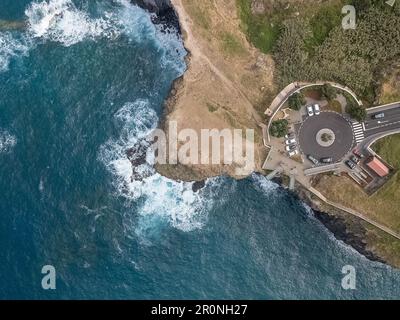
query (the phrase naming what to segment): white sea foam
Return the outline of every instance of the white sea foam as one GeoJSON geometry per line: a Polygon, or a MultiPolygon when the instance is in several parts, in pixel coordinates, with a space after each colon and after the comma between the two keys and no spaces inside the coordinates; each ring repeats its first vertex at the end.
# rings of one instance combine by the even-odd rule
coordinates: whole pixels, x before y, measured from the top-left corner
{"type": "MultiPolygon", "coordinates": [[[[178,182],[168,179],[158,174],[148,162],[135,167],[135,174],[139,175],[139,179],[132,179],[133,167],[127,155],[127,151],[139,143],[146,147],[148,143],[145,138],[151,134],[158,121],[147,100],[138,100],[137,102],[124,105],[120,111],[116,113],[115,118],[122,125],[121,135],[118,139],[110,140],[101,147],[99,157],[115,177],[115,186],[118,196],[122,196],[133,202],[138,206],[139,218],[132,222],[132,215],[127,218],[132,227],[131,231],[141,235],[151,229],[161,221],[166,222],[173,227],[186,232],[201,228],[207,219],[207,214],[212,203],[203,196],[201,192],[193,192],[193,183],[178,182]]],[[[208,185],[215,186],[211,181],[208,185]]]]}
{"type": "Polygon", "coordinates": [[[162,51],[161,65],[164,67],[171,67],[175,68],[177,72],[181,74],[185,71],[186,67],[184,60],[185,56],[187,55],[187,51],[184,47],[182,39],[177,34],[175,30],[171,30],[170,32],[164,33],[158,29],[157,38],[159,43],[159,47],[162,51]]]}
{"type": "Polygon", "coordinates": [[[12,148],[16,145],[17,141],[16,137],[12,135],[7,131],[1,130],[0,128],[0,153],[5,153],[10,152],[12,148]]]}
{"type": "Polygon", "coordinates": [[[26,56],[29,52],[38,42],[47,41],[57,42],[65,46],[70,46],[86,40],[109,39],[114,39],[124,34],[132,41],[139,43],[145,41],[152,42],[156,50],[160,52],[160,62],[163,67],[174,68],[180,75],[186,67],[183,59],[186,54],[181,38],[177,34],[175,29],[165,33],[160,26],[156,26],[152,23],[150,14],[126,0],[115,0],[112,7],[108,2],[95,3],[95,7],[99,13],[95,18],[87,9],[83,8],[78,9],[72,0],[36,0],[29,5],[25,11],[28,27],[26,33],[15,32],[16,36],[10,33],[0,33],[0,72],[6,71],[12,58],[18,56],[26,56]]]}
{"type": "Polygon", "coordinates": [[[145,40],[157,39],[157,30],[155,26],[151,20],[151,15],[146,12],[142,9],[138,7],[133,5],[127,0],[118,0],[120,7],[117,14],[118,16],[119,25],[122,27],[123,33],[129,36],[129,38],[139,43],[145,40]]]}
{"type": "Polygon", "coordinates": [[[176,69],[178,73],[184,73],[186,66],[184,59],[187,53],[184,47],[183,42],[177,31],[171,26],[168,30],[162,25],[154,25],[151,20],[151,16],[145,12],[143,15],[142,9],[132,5],[128,0],[118,0],[122,8],[119,12],[118,17],[120,23],[123,27],[123,32],[133,39],[137,42],[141,42],[145,40],[154,42],[155,46],[161,53],[161,66],[170,68],[171,67],[176,69]]]}
{"type": "Polygon", "coordinates": [[[279,189],[279,185],[269,180],[265,177],[258,174],[252,174],[251,178],[255,186],[257,187],[264,193],[270,194],[274,192],[279,189]]]}
{"type": "Polygon", "coordinates": [[[85,39],[95,39],[99,37],[113,38],[120,35],[121,27],[117,18],[114,13],[105,12],[102,17],[96,18],[90,17],[88,13],[78,9],[71,0],[49,0],[51,1],[32,2],[24,12],[28,19],[29,30],[33,37],[62,43],[63,45],[68,46],[78,43],[85,39]]]}
{"type": "Polygon", "coordinates": [[[0,33],[0,72],[4,72],[8,70],[9,64],[12,58],[19,56],[24,56],[28,54],[30,47],[29,40],[24,37],[14,37],[12,33],[8,32],[3,32],[5,33],[0,33]]]}

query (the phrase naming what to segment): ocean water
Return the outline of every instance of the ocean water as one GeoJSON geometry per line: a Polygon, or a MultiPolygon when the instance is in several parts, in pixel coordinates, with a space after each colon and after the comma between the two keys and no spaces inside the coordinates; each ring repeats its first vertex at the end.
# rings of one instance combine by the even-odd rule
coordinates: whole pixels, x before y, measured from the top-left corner
{"type": "Polygon", "coordinates": [[[26,21],[26,29],[0,31],[0,298],[37,299],[265,299],[305,298],[342,299],[400,298],[400,271],[379,263],[369,261],[349,247],[338,241],[313,216],[311,211],[289,193],[256,174],[241,182],[224,177],[209,180],[203,190],[194,194],[191,184],[172,181],[158,175],[148,162],[138,167],[135,173],[144,177],[141,182],[131,182],[132,168],[127,158],[127,150],[138,145],[146,147],[146,138],[156,126],[162,114],[162,106],[173,81],[185,71],[184,57],[186,53],[180,40],[174,33],[164,33],[152,24],[148,13],[124,0],[73,1],[69,0],[0,0],[0,20],[26,21]],[[41,270],[44,265],[53,265],[57,273],[57,290],[43,291],[41,270]],[[349,291],[341,289],[342,269],[346,265],[355,266],[357,273],[357,289],[349,291]]]}

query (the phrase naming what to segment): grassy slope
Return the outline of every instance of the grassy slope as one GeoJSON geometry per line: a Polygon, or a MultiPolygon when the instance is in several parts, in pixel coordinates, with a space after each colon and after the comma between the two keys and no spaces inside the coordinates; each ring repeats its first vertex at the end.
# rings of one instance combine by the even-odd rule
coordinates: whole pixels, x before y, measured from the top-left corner
{"type": "MultiPolygon", "coordinates": [[[[372,197],[367,197],[358,187],[354,182],[347,178],[343,177],[323,177],[316,186],[320,191],[329,196],[331,200],[342,203],[347,206],[364,213],[373,219],[387,226],[400,233],[400,173],[397,173],[384,188],[372,197]]],[[[369,232],[367,241],[369,246],[394,265],[400,267],[400,241],[399,241],[366,224],[369,232]]],[[[400,135],[395,135],[381,140],[374,145],[374,150],[397,169],[400,169],[400,135]]]]}
{"type": "Polygon", "coordinates": [[[279,37],[280,33],[280,24],[282,20],[280,16],[282,13],[277,15],[273,14],[268,14],[257,16],[253,16],[251,11],[250,2],[247,0],[237,0],[237,4],[239,11],[239,15],[242,22],[242,26],[250,41],[256,47],[265,53],[271,52],[275,44],[279,37]]]}
{"type": "Polygon", "coordinates": [[[251,5],[249,0],[237,0],[237,4],[242,23],[242,27],[247,35],[251,43],[265,53],[271,53],[281,34],[282,27],[283,22],[290,17],[299,16],[309,20],[312,32],[312,36],[307,41],[307,47],[311,53],[316,47],[323,43],[325,39],[333,28],[341,23],[341,18],[340,13],[344,0],[334,0],[327,2],[315,4],[309,1],[295,1],[288,7],[286,1],[277,2],[272,10],[268,10],[265,14],[259,15],[253,15],[251,11],[251,5]]]}
{"type": "MultiPolygon", "coordinates": [[[[366,214],[375,220],[395,230],[400,233],[400,192],[399,188],[400,182],[400,175],[398,172],[379,192],[371,197],[368,197],[353,181],[348,178],[342,177],[323,177],[317,185],[318,189],[320,190],[333,200],[343,203],[348,206],[366,214]]],[[[397,135],[385,138],[378,142],[374,146],[374,150],[397,169],[400,169],[400,135],[397,135]]]]}
{"type": "Polygon", "coordinates": [[[264,1],[267,5],[265,13],[254,15],[251,10],[251,0],[236,0],[242,22],[242,28],[251,42],[264,53],[273,53],[277,64],[276,82],[281,88],[290,82],[302,80],[306,81],[325,80],[337,81],[354,89],[367,104],[374,104],[382,95],[385,102],[389,99],[400,97],[400,91],[395,84],[398,80],[399,74],[391,83],[387,83],[388,76],[384,69],[396,64],[398,53],[392,49],[397,40],[390,43],[391,36],[384,39],[390,30],[398,29],[399,21],[395,11],[400,12],[400,4],[391,9],[382,1],[374,0],[329,0],[318,2],[295,0],[289,2],[284,0],[264,1]],[[358,22],[356,30],[342,31],[341,22],[344,16],[341,11],[344,4],[353,4],[357,7],[358,22]],[[379,49],[386,45],[384,50],[379,49]],[[382,85],[385,90],[381,90],[382,85]]]}
{"type": "MultiPolygon", "coordinates": [[[[400,135],[395,135],[390,137],[385,138],[377,142],[373,147],[375,151],[379,154],[387,161],[391,164],[398,170],[400,170],[400,135]]],[[[397,227],[400,231],[400,172],[398,172],[381,191],[375,197],[392,204],[393,210],[394,219],[398,219],[394,222],[397,222],[397,227]]]]}

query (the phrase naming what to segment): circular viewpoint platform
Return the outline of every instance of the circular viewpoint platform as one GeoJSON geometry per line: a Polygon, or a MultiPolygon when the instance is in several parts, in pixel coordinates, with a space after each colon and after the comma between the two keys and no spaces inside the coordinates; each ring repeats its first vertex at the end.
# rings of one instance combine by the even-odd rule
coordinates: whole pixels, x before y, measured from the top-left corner
{"type": "Polygon", "coordinates": [[[332,158],[334,162],[339,162],[351,151],[353,144],[353,131],[350,122],[338,113],[332,112],[322,112],[321,115],[309,117],[302,123],[298,133],[299,139],[299,143],[301,150],[306,156],[310,155],[319,160],[322,158],[332,158]]]}

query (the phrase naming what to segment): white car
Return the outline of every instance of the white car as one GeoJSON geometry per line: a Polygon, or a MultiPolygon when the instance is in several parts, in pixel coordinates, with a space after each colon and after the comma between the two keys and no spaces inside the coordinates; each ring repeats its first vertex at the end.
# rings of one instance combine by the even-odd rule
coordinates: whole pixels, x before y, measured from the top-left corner
{"type": "Polygon", "coordinates": [[[319,104],[315,104],[314,107],[314,111],[315,115],[320,115],[321,113],[320,105],[319,104]]]}
{"type": "Polygon", "coordinates": [[[289,157],[293,157],[299,154],[299,152],[297,149],[293,151],[291,151],[288,153],[289,157]]]}
{"type": "Polygon", "coordinates": [[[294,139],[288,139],[290,140],[286,140],[285,143],[287,146],[291,145],[296,144],[296,140],[294,139]]]}
{"type": "Polygon", "coordinates": [[[307,106],[307,110],[308,116],[312,117],[313,115],[314,117],[314,110],[313,106],[309,105],[311,106],[307,106]]]}

